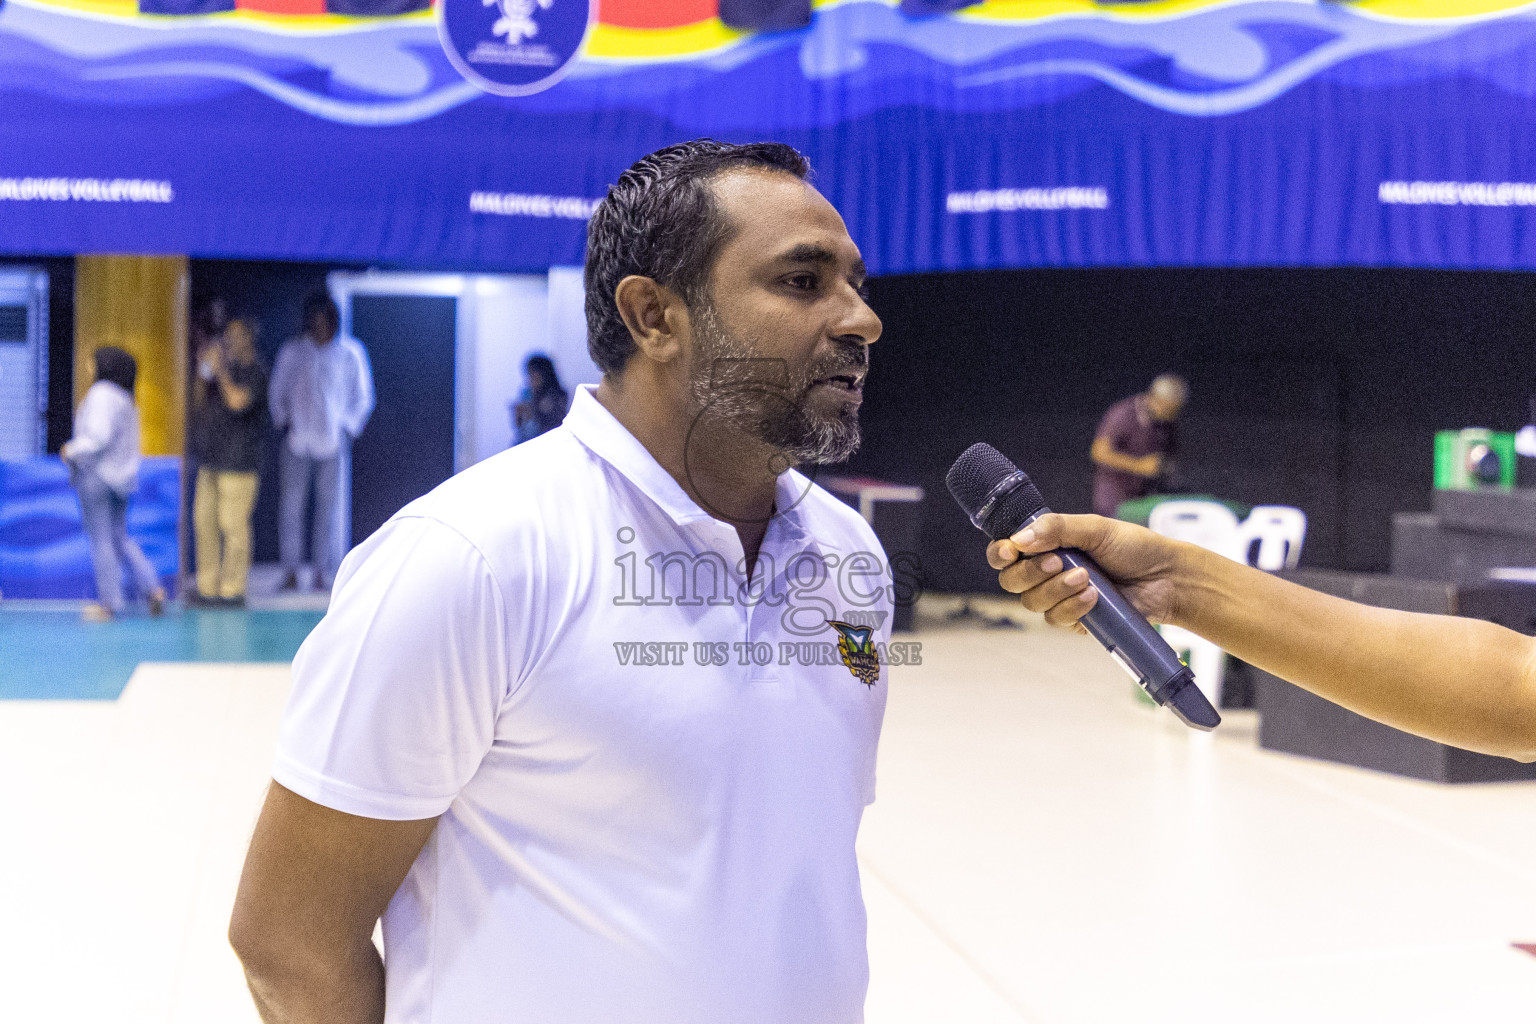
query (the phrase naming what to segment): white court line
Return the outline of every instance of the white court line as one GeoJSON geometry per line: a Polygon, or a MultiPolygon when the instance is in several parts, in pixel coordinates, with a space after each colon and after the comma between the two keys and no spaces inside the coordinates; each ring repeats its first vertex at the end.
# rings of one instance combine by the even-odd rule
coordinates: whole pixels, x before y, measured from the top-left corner
{"type": "Polygon", "coordinates": [[[1511,875],[1536,889],[1536,868],[1474,844],[1456,835],[1426,823],[1418,817],[1358,794],[1348,792],[1301,769],[1300,765],[1289,763],[1290,755],[1260,748],[1248,749],[1238,748],[1243,755],[1262,764],[1275,773],[1355,809],[1440,844],[1448,849],[1511,875]]]}
{"type": "MultiPolygon", "coordinates": [[[[1461,942],[1457,943],[1427,944],[1370,948],[1314,954],[1304,953],[1280,956],[1207,960],[1201,962],[1202,969],[1245,966],[1274,967],[1291,966],[1295,967],[1339,964],[1344,963],[1385,963],[1417,956],[1444,956],[1448,954],[1506,952],[1524,956],[1510,944],[1489,942],[1461,942]]],[[[1536,959],[1531,964],[1536,968],[1536,959]]]]}

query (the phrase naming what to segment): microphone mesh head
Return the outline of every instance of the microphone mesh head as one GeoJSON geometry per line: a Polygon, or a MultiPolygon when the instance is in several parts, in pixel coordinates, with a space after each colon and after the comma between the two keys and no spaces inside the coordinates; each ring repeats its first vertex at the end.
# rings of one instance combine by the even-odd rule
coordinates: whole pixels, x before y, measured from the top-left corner
{"type": "Polygon", "coordinates": [[[989,501],[993,502],[978,527],[995,540],[1010,536],[1046,507],[1043,499],[1032,483],[1008,458],[987,443],[976,443],[961,454],[948,471],[946,483],[953,497],[973,522],[989,501]],[[1016,473],[1019,478],[1001,496],[993,493],[1016,473]]]}

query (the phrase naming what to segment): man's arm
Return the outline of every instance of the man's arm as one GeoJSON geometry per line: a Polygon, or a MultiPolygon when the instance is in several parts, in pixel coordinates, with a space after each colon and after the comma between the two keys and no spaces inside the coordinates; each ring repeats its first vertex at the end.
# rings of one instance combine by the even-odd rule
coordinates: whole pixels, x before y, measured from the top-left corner
{"type": "Polygon", "coordinates": [[[110,399],[100,391],[88,392],[77,412],[75,434],[61,447],[60,456],[66,461],[72,461],[99,453],[112,441],[114,432],[113,413],[110,399]]]}
{"type": "Polygon", "coordinates": [[[1162,472],[1162,456],[1155,452],[1141,457],[1131,456],[1116,449],[1111,438],[1101,435],[1094,439],[1090,452],[1091,460],[1102,466],[1148,479],[1156,477],[1162,472]]]}
{"type": "Polygon", "coordinates": [[[370,361],[365,348],[359,342],[351,341],[348,347],[353,354],[356,365],[356,376],[354,386],[352,407],[346,419],[345,428],[353,438],[360,436],[375,408],[376,400],[370,361]]]}
{"type": "Polygon", "coordinates": [[[986,553],[1005,590],[1021,594],[1024,605],[1058,626],[1075,624],[1097,601],[1081,569],[1062,574],[1062,562],[1046,553],[1060,546],[1085,550],[1148,618],[1185,627],[1246,661],[1354,711],[1400,729],[1463,748],[1526,761],[1536,761],[1536,640],[1481,620],[1417,614],[1363,606],[1303,588],[1192,545],[1176,542],[1135,526],[1098,517],[1048,514],[1011,539],[992,543],[986,553]]]}
{"type": "Polygon", "coordinates": [[[261,1018],[267,1024],[380,1024],[384,1019],[384,969],[371,937],[375,926],[432,831],[437,820],[386,821],[343,813],[309,801],[274,782],[269,789],[244,866],[228,937],[242,963],[261,1018]]]}

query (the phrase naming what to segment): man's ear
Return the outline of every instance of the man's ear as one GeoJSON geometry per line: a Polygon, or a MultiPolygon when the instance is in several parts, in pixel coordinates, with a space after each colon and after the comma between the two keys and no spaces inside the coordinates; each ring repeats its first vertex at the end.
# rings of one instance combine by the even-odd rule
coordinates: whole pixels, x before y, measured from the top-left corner
{"type": "Polygon", "coordinates": [[[686,306],[675,292],[650,278],[632,274],[621,280],[614,291],[617,309],[640,353],[657,363],[668,363],[679,357],[684,350],[684,336],[690,328],[686,306]]]}

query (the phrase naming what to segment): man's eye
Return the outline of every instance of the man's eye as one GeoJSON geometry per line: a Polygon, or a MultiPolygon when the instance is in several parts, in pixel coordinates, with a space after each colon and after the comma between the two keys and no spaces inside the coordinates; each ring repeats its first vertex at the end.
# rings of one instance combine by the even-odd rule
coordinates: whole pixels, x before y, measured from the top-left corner
{"type": "Polygon", "coordinates": [[[855,291],[862,300],[867,303],[870,297],[870,290],[867,282],[855,286],[855,291]]]}
{"type": "Polygon", "coordinates": [[[814,290],[817,284],[815,275],[810,274],[798,274],[790,277],[788,280],[791,286],[800,290],[814,290]]]}

